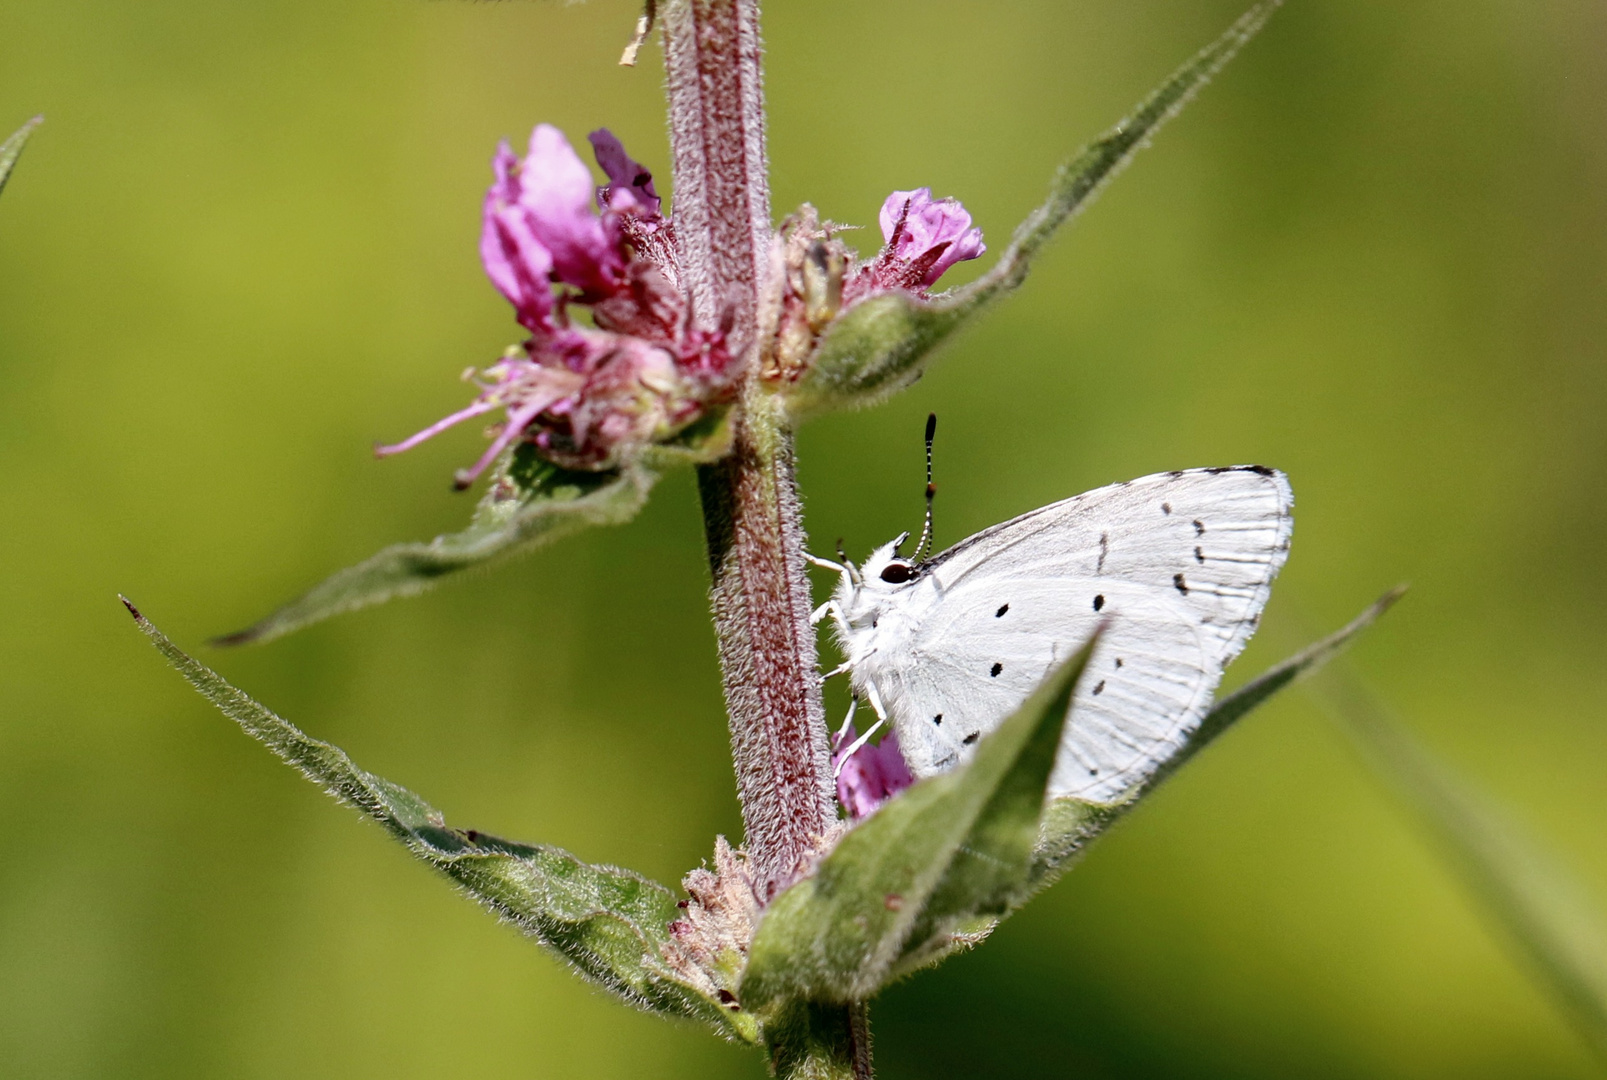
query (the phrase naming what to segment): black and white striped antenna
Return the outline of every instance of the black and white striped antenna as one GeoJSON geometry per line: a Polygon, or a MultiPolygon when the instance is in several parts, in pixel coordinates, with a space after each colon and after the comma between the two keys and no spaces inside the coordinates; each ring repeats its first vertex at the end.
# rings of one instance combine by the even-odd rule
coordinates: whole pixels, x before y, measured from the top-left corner
{"type": "Polygon", "coordinates": [[[926,501],[925,518],[922,533],[912,557],[912,562],[919,562],[931,544],[933,536],[933,505],[936,489],[933,480],[932,450],[937,421],[935,412],[928,415],[925,431],[926,473],[927,478],[925,497],[926,501]]]}

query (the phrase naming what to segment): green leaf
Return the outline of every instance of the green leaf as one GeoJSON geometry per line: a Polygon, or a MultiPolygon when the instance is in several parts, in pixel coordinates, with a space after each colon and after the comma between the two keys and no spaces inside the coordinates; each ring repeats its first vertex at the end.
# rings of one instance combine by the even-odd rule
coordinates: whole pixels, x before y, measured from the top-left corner
{"type": "Polygon", "coordinates": [[[664,961],[669,923],[678,916],[676,896],[665,887],[628,870],[585,863],[557,847],[517,843],[447,825],[442,814],[409,790],[360,769],[341,749],[305,734],[183,652],[125,600],[141,631],[203,696],[251,735],[339,801],[374,819],[417,857],[435,867],[494,913],[561,957],[579,974],[637,1007],[656,1013],[705,1021],[724,1036],[756,1042],[756,1027],[751,1016],[731,1011],[676,975],[664,961]]]}
{"type": "Polygon", "coordinates": [[[0,144],[0,192],[3,192],[10,175],[31,133],[43,122],[43,116],[36,116],[30,120],[20,129],[0,144]]]}
{"type": "Polygon", "coordinates": [[[443,577],[519,551],[526,551],[591,526],[623,523],[634,517],[644,504],[658,473],[640,463],[612,472],[568,471],[540,460],[527,442],[503,458],[467,529],[429,541],[392,545],[358,565],[342,570],[253,626],[214,640],[215,645],[235,645],[268,641],[329,617],[401,597],[416,595],[434,586],[443,577]]]}
{"type": "MultiPolygon", "coordinates": [[[[1017,900],[1017,906],[1058,879],[1091,842],[1132,809],[1136,803],[1243,716],[1304,675],[1315,672],[1404,595],[1405,586],[1391,590],[1344,627],[1270,669],[1218,702],[1178,752],[1160,766],[1143,786],[1128,793],[1121,801],[1103,805],[1070,798],[1052,799],[1044,809],[1028,877],[1028,887],[1017,900]]],[[[933,938],[922,951],[908,953],[900,962],[896,974],[937,963],[954,952],[973,946],[990,934],[1001,918],[982,919],[944,938],[933,938]]]]}
{"type": "Polygon", "coordinates": [[[924,953],[975,923],[1006,912],[1027,888],[1029,866],[1046,791],[1074,687],[1092,648],[1092,642],[1054,671],[1016,713],[984,740],[967,766],[917,783],[845,834],[812,874],[780,894],[767,909],[754,939],[739,994],[744,1007],[765,1016],[782,1013],[795,1001],[846,1003],[866,1000],[899,971],[901,958],[924,953]]]}
{"type": "Polygon", "coordinates": [[[1336,671],[1316,695],[1350,735],[1374,771],[1415,815],[1451,868],[1518,953],[1531,975],[1565,1012],[1577,1030],[1603,1060],[1607,1062],[1607,929],[1600,907],[1589,900],[1577,882],[1533,838],[1525,835],[1501,810],[1440,763],[1353,678],[1336,671]]]}
{"type": "Polygon", "coordinates": [[[900,292],[878,295],[851,306],[827,328],[810,362],[809,371],[789,394],[789,408],[795,416],[873,404],[907,386],[921,375],[927,354],[963,322],[1022,283],[1034,257],[1054,233],[1088,203],[1131,159],[1260,29],[1283,0],[1265,0],[1249,9],[1228,31],[1179,69],[1122,121],[1057,170],[1048,199],[1018,227],[1008,248],[990,271],[967,287],[925,301],[900,292]]]}
{"type": "Polygon", "coordinates": [[[1139,787],[1114,804],[1092,804],[1069,798],[1054,799],[1045,812],[1032,870],[1034,891],[1047,886],[1069,866],[1071,861],[1095,838],[1242,717],[1298,679],[1316,671],[1398,601],[1407,589],[1400,585],[1386,593],[1345,626],[1271,668],[1216,703],[1187,741],[1139,787]]]}

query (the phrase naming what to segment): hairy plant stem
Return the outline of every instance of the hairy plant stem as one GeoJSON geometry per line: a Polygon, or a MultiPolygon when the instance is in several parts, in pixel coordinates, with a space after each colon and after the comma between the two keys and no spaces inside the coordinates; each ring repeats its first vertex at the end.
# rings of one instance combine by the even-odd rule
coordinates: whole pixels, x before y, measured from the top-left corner
{"type": "Polygon", "coordinates": [[[700,468],[699,479],[713,580],[711,592],[748,853],[765,901],[791,882],[835,820],[827,739],[819,690],[813,628],[808,621],[810,597],[804,562],[791,437],[768,393],[755,388],[741,407],[733,452],[720,462],[700,468]]]}
{"type": "Polygon", "coordinates": [[[772,1052],[771,1067],[775,1074],[788,1080],[864,1080],[873,1076],[867,1008],[863,1003],[845,1008],[814,1003],[799,1003],[766,1025],[772,1052]]]}
{"type": "MultiPolygon", "coordinates": [[[[672,0],[662,11],[673,163],[675,227],[681,268],[697,322],[727,331],[732,348],[745,353],[751,375],[735,414],[733,451],[726,459],[698,470],[712,572],[711,594],[747,848],[764,901],[789,884],[836,819],[828,742],[821,698],[794,459],[792,434],[779,404],[757,380],[759,309],[771,238],[757,0],[672,0]]],[[[870,1077],[869,1031],[865,1008],[808,1004],[766,1029],[774,1069],[783,1077],[870,1077]]]]}

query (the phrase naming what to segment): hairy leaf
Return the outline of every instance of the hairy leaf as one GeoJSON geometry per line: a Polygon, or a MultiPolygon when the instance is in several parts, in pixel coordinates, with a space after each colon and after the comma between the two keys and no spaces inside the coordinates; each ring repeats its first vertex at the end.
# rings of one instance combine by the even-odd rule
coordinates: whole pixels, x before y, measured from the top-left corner
{"type": "Polygon", "coordinates": [[[564,959],[577,973],[640,1008],[657,1013],[704,1021],[727,1037],[756,1041],[752,1017],[735,1013],[676,976],[663,959],[669,924],[679,913],[675,895],[661,885],[628,870],[586,863],[556,847],[518,843],[447,825],[443,815],[409,790],[360,769],[341,749],[311,737],[266,708],[178,648],[125,600],[141,631],[203,696],[251,735],[339,801],[374,819],[416,856],[436,868],[497,915],[564,959]]]}
{"type": "Polygon", "coordinates": [[[1524,834],[1498,808],[1445,767],[1372,697],[1363,685],[1341,673],[1328,677],[1316,695],[1349,733],[1373,769],[1418,818],[1453,871],[1512,945],[1543,989],[1549,992],[1597,1054],[1607,1061],[1607,929],[1600,907],[1589,900],[1576,881],[1531,837],[1524,834]]]}
{"type": "Polygon", "coordinates": [[[43,122],[43,116],[36,116],[30,120],[17,131],[0,144],[0,192],[3,192],[10,175],[31,133],[43,122]]]}
{"type": "Polygon", "coordinates": [[[810,362],[809,371],[789,394],[789,407],[796,416],[877,403],[920,377],[928,353],[963,322],[1022,283],[1034,257],[1057,229],[1084,207],[1131,159],[1260,29],[1283,0],[1265,0],[1249,9],[1227,32],[1173,74],[1122,121],[1058,169],[1047,200],[1018,227],[1008,248],[989,272],[968,286],[925,301],[901,292],[873,296],[849,308],[827,328],[810,362]]]}
{"type": "Polygon", "coordinates": [[[1345,626],[1271,668],[1216,703],[1187,741],[1140,786],[1116,804],[1091,804],[1068,798],[1053,800],[1045,813],[1033,865],[1034,889],[1041,888],[1052,882],[1084,847],[1199,752],[1238,720],[1299,678],[1316,671],[1399,600],[1407,590],[1402,585],[1386,593],[1345,626]]]}
{"type": "Polygon", "coordinates": [[[520,551],[528,550],[591,526],[617,524],[630,520],[642,508],[658,474],[643,464],[612,472],[580,472],[561,469],[537,458],[531,444],[523,444],[504,458],[465,530],[428,541],[393,545],[356,565],[340,571],[253,626],[217,639],[213,644],[234,645],[268,641],[334,615],[424,592],[447,575],[520,551]]]}
{"type": "Polygon", "coordinates": [[[780,894],[767,909],[754,940],[739,996],[745,1008],[766,1014],[798,1000],[844,1003],[866,1000],[894,975],[902,955],[929,951],[932,941],[946,941],[978,920],[1003,914],[1026,890],[1034,841],[1072,692],[1092,647],[1092,642],[1058,668],[1010,719],[980,743],[970,763],[948,774],[918,782],[847,833],[811,875],[780,894]]]}

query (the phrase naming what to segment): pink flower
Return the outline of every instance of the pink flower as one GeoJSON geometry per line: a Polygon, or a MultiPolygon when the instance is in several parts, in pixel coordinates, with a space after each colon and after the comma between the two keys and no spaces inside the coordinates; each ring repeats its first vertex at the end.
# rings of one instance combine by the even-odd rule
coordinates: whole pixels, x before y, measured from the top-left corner
{"type": "Polygon", "coordinates": [[[871,814],[887,800],[913,783],[914,779],[899,749],[896,733],[889,733],[877,746],[866,742],[845,759],[843,755],[857,739],[857,733],[851,721],[834,737],[832,763],[837,772],[837,798],[852,820],[859,820],[871,814]]]}
{"type": "Polygon", "coordinates": [[[546,458],[571,469],[604,469],[616,466],[647,445],[667,439],[735,394],[736,366],[721,333],[692,328],[674,257],[672,233],[648,170],[632,159],[607,129],[591,133],[595,155],[610,182],[600,187],[558,128],[540,124],[532,133],[528,154],[521,161],[504,142],[493,159],[494,181],[485,199],[480,252],[489,278],[514,306],[517,319],[532,335],[494,364],[472,375],[480,393],[472,403],[399,444],[375,448],[381,456],[401,452],[464,420],[501,409],[506,415],[479,461],[457,474],[458,487],[467,487],[507,448],[523,438],[534,443],[546,458]],[[569,311],[576,306],[590,307],[595,328],[570,324],[569,311]]]}
{"type": "Polygon", "coordinates": [[[910,191],[895,191],[886,199],[878,217],[886,245],[869,269],[879,287],[924,290],[933,285],[944,272],[958,262],[978,258],[986,249],[980,229],[973,227],[971,216],[955,198],[933,200],[930,189],[924,187],[910,191]]]}
{"type": "Polygon", "coordinates": [[[820,219],[817,209],[806,203],[781,223],[772,251],[776,288],[771,302],[775,328],[772,340],[761,355],[760,377],[776,383],[797,382],[809,368],[817,342],[833,321],[844,311],[879,293],[901,292],[928,300],[928,290],[957,262],[977,258],[986,251],[980,229],[973,226],[970,214],[953,197],[934,201],[929,188],[894,192],[885,200],[879,216],[885,244],[873,258],[864,261],[843,242],[842,227],[820,219]]]}
{"type": "Polygon", "coordinates": [[[481,249],[488,275],[519,312],[520,321],[532,330],[551,313],[551,279],[595,295],[609,292],[623,269],[624,259],[592,206],[594,191],[591,173],[559,130],[545,123],[534,128],[526,158],[518,161],[506,143],[500,145],[493,161],[496,180],[486,197],[481,249]]]}

